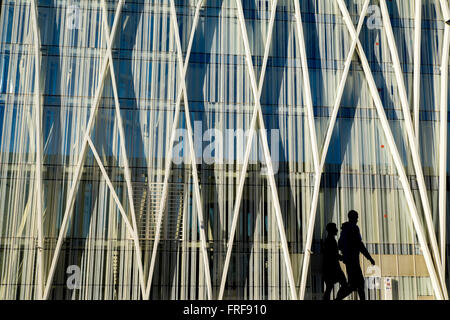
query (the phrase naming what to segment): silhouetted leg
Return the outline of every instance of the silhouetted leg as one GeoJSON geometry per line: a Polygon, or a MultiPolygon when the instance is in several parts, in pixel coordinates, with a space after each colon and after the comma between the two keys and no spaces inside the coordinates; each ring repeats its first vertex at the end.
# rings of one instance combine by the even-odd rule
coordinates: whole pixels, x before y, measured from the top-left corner
{"type": "Polygon", "coordinates": [[[360,261],[355,261],[346,265],[349,279],[350,286],[355,290],[358,292],[359,299],[361,300],[365,300],[364,282],[364,278],[362,272],[359,262],[360,261]]]}
{"type": "Polygon", "coordinates": [[[330,300],[330,298],[331,292],[334,286],[334,282],[332,281],[325,281],[325,291],[323,296],[323,300],[330,300]]]}
{"type": "Polygon", "coordinates": [[[336,299],[337,300],[342,300],[349,295],[352,291],[349,285],[345,276],[345,275],[339,267],[338,274],[338,281],[340,285],[340,288],[337,294],[336,299]]]}
{"type": "Polygon", "coordinates": [[[332,292],[332,286],[331,286],[328,284],[326,284],[326,289],[323,296],[323,300],[330,300],[331,290],[332,292]]]}
{"type": "Polygon", "coordinates": [[[361,300],[365,300],[365,295],[364,286],[359,288],[358,287],[358,291],[359,299],[361,300]]]}
{"type": "Polygon", "coordinates": [[[337,300],[342,300],[348,296],[349,295],[350,295],[353,290],[352,289],[352,288],[346,285],[344,286],[341,285],[341,286],[337,294],[336,299],[337,300]]]}
{"type": "Polygon", "coordinates": [[[365,282],[364,284],[364,279],[361,267],[359,263],[359,261],[355,266],[355,281],[357,284],[357,289],[360,300],[365,300],[365,293],[364,288],[365,282]]]}

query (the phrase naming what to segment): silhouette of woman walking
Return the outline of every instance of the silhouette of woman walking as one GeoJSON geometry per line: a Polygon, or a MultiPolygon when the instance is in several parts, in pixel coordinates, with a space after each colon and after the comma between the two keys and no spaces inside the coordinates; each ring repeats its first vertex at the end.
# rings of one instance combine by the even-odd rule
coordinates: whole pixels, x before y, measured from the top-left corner
{"type": "Polygon", "coordinates": [[[337,299],[341,299],[347,291],[347,281],[345,276],[339,264],[339,260],[342,260],[342,256],[339,254],[338,247],[335,237],[337,234],[338,230],[335,223],[328,223],[326,227],[327,233],[327,237],[324,242],[322,249],[323,257],[323,277],[326,287],[326,289],[323,296],[323,300],[330,300],[330,296],[331,292],[334,287],[335,283],[339,283],[341,287],[340,288],[337,295],[337,299]]]}

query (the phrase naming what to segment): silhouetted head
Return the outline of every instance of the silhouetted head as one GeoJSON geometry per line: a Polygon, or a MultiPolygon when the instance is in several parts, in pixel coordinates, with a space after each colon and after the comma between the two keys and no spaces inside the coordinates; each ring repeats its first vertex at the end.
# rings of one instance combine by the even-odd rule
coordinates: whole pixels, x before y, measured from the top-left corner
{"type": "Polygon", "coordinates": [[[358,212],[354,210],[350,210],[348,214],[348,218],[350,222],[356,224],[358,221],[358,212]]]}
{"type": "Polygon", "coordinates": [[[328,223],[326,227],[326,231],[328,232],[328,235],[332,235],[333,236],[337,235],[338,230],[335,223],[328,223]]]}

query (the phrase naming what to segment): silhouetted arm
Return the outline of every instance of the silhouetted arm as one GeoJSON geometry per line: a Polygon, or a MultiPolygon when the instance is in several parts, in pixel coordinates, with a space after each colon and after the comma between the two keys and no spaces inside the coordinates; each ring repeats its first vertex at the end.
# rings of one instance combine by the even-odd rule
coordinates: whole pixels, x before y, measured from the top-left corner
{"type": "Polygon", "coordinates": [[[362,241],[360,241],[360,252],[370,261],[372,265],[375,265],[375,262],[371,256],[367,249],[362,241]]]}
{"type": "Polygon", "coordinates": [[[375,262],[368,251],[363,242],[362,239],[360,232],[358,227],[357,226],[358,237],[360,241],[360,245],[359,243],[360,248],[359,249],[362,254],[370,261],[372,265],[375,265],[375,262]]]}
{"type": "Polygon", "coordinates": [[[339,250],[336,242],[334,240],[334,244],[333,248],[336,261],[337,260],[341,260],[341,261],[343,260],[343,256],[339,253],[339,250]]]}

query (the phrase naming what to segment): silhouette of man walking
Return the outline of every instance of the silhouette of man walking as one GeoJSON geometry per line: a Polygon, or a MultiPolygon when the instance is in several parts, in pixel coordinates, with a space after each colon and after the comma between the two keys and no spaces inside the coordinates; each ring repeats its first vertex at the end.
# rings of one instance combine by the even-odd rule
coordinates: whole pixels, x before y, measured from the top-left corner
{"type": "Polygon", "coordinates": [[[358,214],[354,209],[348,212],[348,222],[343,223],[341,234],[338,244],[343,256],[343,261],[346,267],[349,285],[346,294],[341,298],[344,298],[352,292],[357,290],[360,300],[365,300],[364,283],[364,279],[360,265],[359,254],[362,253],[374,266],[375,262],[371,256],[363,243],[359,228],[357,225],[358,219],[358,214]]]}
{"type": "Polygon", "coordinates": [[[340,267],[339,260],[342,260],[342,257],[339,253],[338,246],[335,237],[337,234],[338,230],[335,223],[328,223],[326,227],[327,237],[324,242],[322,247],[323,259],[323,268],[322,272],[324,281],[326,286],[326,289],[323,296],[323,300],[330,300],[330,295],[335,283],[339,283],[341,287],[340,288],[337,295],[337,299],[339,299],[344,295],[347,290],[347,281],[345,275],[340,267]]]}

